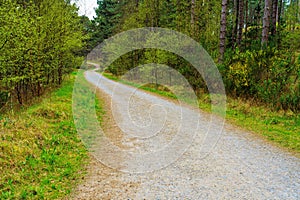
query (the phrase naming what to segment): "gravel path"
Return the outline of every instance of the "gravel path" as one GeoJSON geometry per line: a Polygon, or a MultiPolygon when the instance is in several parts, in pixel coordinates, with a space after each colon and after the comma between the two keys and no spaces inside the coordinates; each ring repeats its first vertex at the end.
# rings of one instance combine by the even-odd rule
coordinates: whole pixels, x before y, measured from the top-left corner
{"type": "Polygon", "coordinates": [[[77,188],[72,197],[74,199],[300,199],[300,159],[293,156],[242,130],[226,123],[219,139],[218,132],[222,126],[222,121],[211,116],[188,107],[182,106],[128,86],[118,84],[105,78],[93,71],[87,71],[86,76],[87,80],[99,88],[106,103],[107,117],[110,121],[103,130],[109,139],[114,135],[119,135],[114,143],[119,148],[114,154],[107,154],[103,149],[93,153],[95,157],[89,168],[89,174],[81,185],[77,188]]]}

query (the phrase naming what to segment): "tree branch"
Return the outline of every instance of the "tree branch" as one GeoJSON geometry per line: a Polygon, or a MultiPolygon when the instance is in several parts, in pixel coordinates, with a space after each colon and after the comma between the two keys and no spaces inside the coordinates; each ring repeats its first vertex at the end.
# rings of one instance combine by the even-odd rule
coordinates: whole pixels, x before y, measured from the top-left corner
{"type": "Polygon", "coordinates": [[[9,39],[6,39],[2,46],[1,45],[0,50],[4,47],[8,40],[9,39]]]}

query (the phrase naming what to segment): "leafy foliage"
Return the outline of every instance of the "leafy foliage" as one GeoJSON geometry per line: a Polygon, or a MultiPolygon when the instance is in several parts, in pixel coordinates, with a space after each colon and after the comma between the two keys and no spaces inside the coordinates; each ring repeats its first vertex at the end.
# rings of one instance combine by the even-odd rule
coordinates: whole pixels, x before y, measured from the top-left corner
{"type": "Polygon", "coordinates": [[[18,103],[23,104],[27,102],[35,96],[40,96],[47,88],[61,84],[64,76],[72,71],[74,66],[79,65],[81,58],[77,56],[77,53],[82,46],[82,38],[83,40],[82,30],[77,13],[77,8],[73,5],[71,5],[63,0],[58,0],[48,1],[44,0],[28,1],[18,1],[9,0],[5,1],[1,1],[0,13],[1,17],[0,25],[0,33],[1,37],[0,44],[0,90],[8,92],[13,101],[18,101],[18,103]]]}
{"type": "Polygon", "coordinates": [[[235,96],[241,96],[254,97],[259,100],[276,109],[282,109],[286,110],[290,109],[295,112],[299,111],[299,103],[300,105],[299,96],[299,76],[300,68],[299,55],[297,60],[295,60],[295,55],[291,53],[288,53],[271,48],[264,50],[240,52],[239,51],[228,53],[227,58],[223,66],[223,74],[227,74],[223,76],[227,90],[232,92],[231,94],[235,96]]]}
{"type": "MultiPolygon", "coordinates": [[[[114,33],[140,27],[163,27],[177,30],[190,36],[201,44],[216,61],[219,57],[220,27],[222,23],[227,26],[221,30],[222,34],[223,51],[224,55],[218,66],[223,76],[228,94],[234,97],[242,97],[254,100],[258,103],[262,103],[274,109],[292,110],[294,112],[299,112],[299,42],[299,15],[298,1],[287,2],[283,0],[274,1],[240,0],[222,2],[226,3],[224,8],[226,20],[221,22],[221,10],[222,5],[220,1],[211,1],[185,0],[181,1],[173,0],[164,1],[158,0],[137,1],[133,0],[125,0],[113,5],[113,10],[119,13],[112,16],[118,16],[118,23],[109,34],[105,35],[106,39],[114,33]]],[[[181,58],[169,52],[151,49],[145,49],[133,51],[122,56],[106,70],[118,76],[137,66],[149,63],[156,63],[165,64],[174,68],[186,77],[198,95],[206,91],[206,87],[199,73],[188,63],[181,58]]],[[[103,13],[96,17],[111,16],[109,12],[102,8],[103,13]]],[[[100,2],[98,10],[102,7],[100,2]]]]}

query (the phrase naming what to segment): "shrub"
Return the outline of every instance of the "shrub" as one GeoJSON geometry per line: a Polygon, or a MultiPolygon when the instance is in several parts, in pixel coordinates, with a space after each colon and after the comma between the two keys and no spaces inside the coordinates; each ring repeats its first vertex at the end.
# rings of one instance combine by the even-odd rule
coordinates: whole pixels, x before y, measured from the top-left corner
{"type": "Polygon", "coordinates": [[[237,50],[234,52],[227,52],[226,59],[224,66],[220,67],[222,72],[227,91],[232,91],[228,94],[236,96],[244,96],[248,97],[251,96],[275,109],[282,109],[286,110],[290,109],[294,112],[299,112],[299,80],[300,68],[299,55],[297,61],[295,54],[285,52],[276,50],[273,48],[268,48],[264,50],[252,51],[248,50],[244,52],[237,50]]]}

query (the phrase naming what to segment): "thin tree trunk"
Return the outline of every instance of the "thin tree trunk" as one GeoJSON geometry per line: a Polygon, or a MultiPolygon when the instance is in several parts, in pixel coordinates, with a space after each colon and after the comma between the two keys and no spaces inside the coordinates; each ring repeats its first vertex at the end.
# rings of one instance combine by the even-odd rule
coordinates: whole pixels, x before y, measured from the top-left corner
{"type": "Polygon", "coordinates": [[[270,20],[270,0],[265,0],[264,14],[263,19],[263,23],[262,38],[262,42],[261,40],[262,46],[264,45],[267,45],[268,41],[269,32],[270,20]]]}
{"type": "Polygon", "coordinates": [[[191,0],[191,35],[194,36],[195,28],[195,0],[191,0]]]}
{"type": "Polygon", "coordinates": [[[239,6],[239,0],[235,0],[234,3],[235,7],[234,5],[235,9],[234,8],[235,12],[235,25],[233,29],[232,36],[232,49],[234,49],[236,44],[236,39],[238,30],[239,14],[238,10],[239,6]]]}
{"type": "Polygon", "coordinates": [[[271,31],[272,35],[275,35],[276,33],[276,26],[277,18],[278,4],[278,0],[274,0],[273,2],[273,6],[271,7],[273,7],[272,12],[272,27],[271,31]]]}
{"type": "Polygon", "coordinates": [[[135,5],[137,9],[139,5],[139,0],[137,0],[135,1],[136,5],[135,5]]]}
{"type": "Polygon", "coordinates": [[[244,23],[244,0],[239,0],[239,10],[238,8],[239,18],[238,30],[237,43],[239,47],[241,44],[243,31],[244,23]]]}
{"type": "Polygon", "coordinates": [[[249,11],[248,0],[246,0],[245,5],[245,40],[247,36],[248,23],[249,19],[248,18],[249,15],[248,14],[249,11]]]}
{"type": "MultiPolygon", "coordinates": [[[[300,1],[298,0],[297,1],[297,8],[296,6],[297,10],[296,12],[297,14],[297,18],[296,19],[298,23],[300,20],[300,15],[299,17],[300,13],[299,11],[300,7],[299,9],[300,5],[300,1]]],[[[295,21],[295,23],[296,23],[296,22],[295,21]]]]}
{"type": "Polygon", "coordinates": [[[18,82],[15,87],[16,92],[18,101],[21,106],[23,104],[21,90],[20,89],[20,85],[18,82]]]}
{"type": "MultiPolygon", "coordinates": [[[[277,21],[278,24],[277,35],[280,35],[281,30],[281,20],[282,10],[283,4],[283,0],[279,0],[278,12],[277,21]]],[[[277,38],[277,46],[280,46],[280,36],[277,38]]]]}
{"type": "Polygon", "coordinates": [[[157,0],[156,3],[156,27],[159,27],[160,25],[160,0],[157,0]]]}
{"type": "Polygon", "coordinates": [[[226,18],[227,6],[227,2],[228,4],[227,0],[222,0],[222,7],[221,20],[220,37],[220,47],[219,51],[220,51],[219,63],[222,63],[224,58],[225,49],[226,41],[226,18]]]}
{"type": "Polygon", "coordinates": [[[1,47],[0,46],[0,50],[3,48],[8,41],[8,39],[5,39],[5,40],[1,47]]]}
{"type": "Polygon", "coordinates": [[[277,21],[279,26],[280,26],[281,18],[281,13],[283,4],[283,0],[279,0],[278,13],[277,21]]]}

